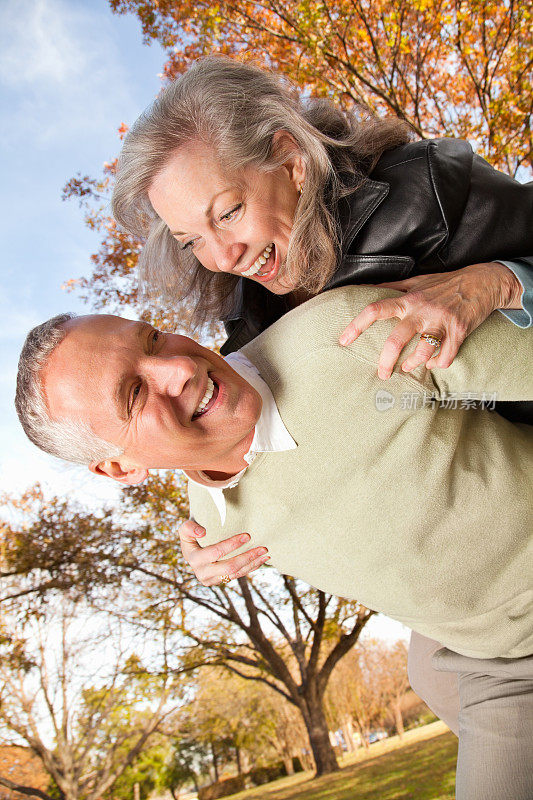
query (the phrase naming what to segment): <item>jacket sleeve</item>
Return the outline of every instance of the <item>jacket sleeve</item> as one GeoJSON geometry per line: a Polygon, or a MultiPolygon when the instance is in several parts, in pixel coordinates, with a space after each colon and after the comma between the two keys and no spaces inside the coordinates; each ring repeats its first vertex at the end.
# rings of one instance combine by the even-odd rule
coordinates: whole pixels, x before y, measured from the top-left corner
{"type": "Polygon", "coordinates": [[[428,167],[434,187],[436,201],[440,205],[448,232],[446,239],[437,254],[444,268],[452,269],[483,261],[519,259],[533,255],[533,182],[522,183],[495,169],[479,156],[473,154],[470,170],[464,146],[457,148],[455,140],[442,139],[430,143],[428,147],[428,167]],[[460,166],[463,178],[461,190],[455,180],[460,166]]]}
{"type": "Polygon", "coordinates": [[[512,322],[519,327],[525,329],[533,326],[533,258],[510,261],[502,260],[499,262],[506,266],[513,272],[520,282],[522,286],[521,305],[522,309],[500,309],[500,312],[512,322]]]}

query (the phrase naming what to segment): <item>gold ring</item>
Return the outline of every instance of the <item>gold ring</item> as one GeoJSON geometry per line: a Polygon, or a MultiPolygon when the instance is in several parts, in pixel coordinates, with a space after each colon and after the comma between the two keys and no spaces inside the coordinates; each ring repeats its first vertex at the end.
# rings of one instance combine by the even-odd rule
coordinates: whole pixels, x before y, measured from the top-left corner
{"type": "Polygon", "coordinates": [[[223,583],[228,583],[233,579],[227,574],[223,574],[225,575],[222,575],[221,579],[223,583]]]}
{"type": "Polygon", "coordinates": [[[429,344],[436,348],[438,348],[441,346],[442,340],[439,338],[431,334],[425,333],[421,335],[420,340],[424,340],[429,344]]]}

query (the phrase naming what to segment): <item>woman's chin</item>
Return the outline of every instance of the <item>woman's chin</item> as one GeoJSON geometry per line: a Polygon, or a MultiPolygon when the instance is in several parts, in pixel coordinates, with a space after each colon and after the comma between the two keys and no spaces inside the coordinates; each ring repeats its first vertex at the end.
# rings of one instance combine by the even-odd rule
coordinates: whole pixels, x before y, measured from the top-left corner
{"type": "Polygon", "coordinates": [[[277,295],[283,295],[288,294],[294,290],[294,286],[285,286],[281,281],[276,280],[272,282],[272,285],[266,285],[265,289],[266,288],[271,292],[277,295]]]}
{"type": "Polygon", "coordinates": [[[284,274],[284,269],[282,266],[273,280],[263,284],[269,291],[277,295],[284,295],[294,291],[296,288],[296,284],[291,282],[288,276],[284,274]]]}

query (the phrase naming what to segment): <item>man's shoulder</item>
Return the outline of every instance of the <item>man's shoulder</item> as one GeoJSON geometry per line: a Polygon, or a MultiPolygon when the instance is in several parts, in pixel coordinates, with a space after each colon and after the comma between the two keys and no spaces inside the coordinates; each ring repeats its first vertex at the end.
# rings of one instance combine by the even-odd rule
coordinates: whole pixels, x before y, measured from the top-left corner
{"type": "Polygon", "coordinates": [[[400,292],[375,286],[351,285],[330,290],[320,294],[287,313],[242,349],[243,354],[257,367],[267,382],[275,382],[282,374],[289,374],[292,367],[302,359],[312,357],[328,349],[355,354],[377,363],[383,344],[396,320],[385,320],[369,328],[350,347],[342,348],[338,341],[340,334],[352,319],[369,304],[390,297],[397,296],[400,292]]]}

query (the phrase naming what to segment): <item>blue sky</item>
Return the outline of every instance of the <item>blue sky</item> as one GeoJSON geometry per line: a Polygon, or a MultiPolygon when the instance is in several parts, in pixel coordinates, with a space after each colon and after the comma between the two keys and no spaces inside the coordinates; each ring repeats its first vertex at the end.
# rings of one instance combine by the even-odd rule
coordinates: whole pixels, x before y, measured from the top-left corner
{"type": "Polygon", "coordinates": [[[88,490],[97,497],[108,495],[107,484],[76,468],[66,467],[41,453],[23,437],[13,407],[17,359],[28,328],[62,311],[88,312],[75,295],[60,289],[65,280],[89,273],[89,256],[98,246],[98,236],[84,226],[81,212],[75,201],[61,202],[61,187],[78,172],[99,177],[103,162],[117,154],[120,144],[116,130],[121,122],[131,124],[159,90],[164,53],[159,44],[143,45],[140,25],[134,16],[113,16],[105,0],[2,0],[0,7],[0,111],[2,119],[1,152],[2,176],[0,218],[2,249],[1,258],[0,309],[3,326],[0,348],[2,388],[0,414],[0,484],[3,490],[21,490],[39,478],[51,492],[72,490],[83,496],[88,490]]]}
{"type": "MultiPolygon", "coordinates": [[[[0,263],[0,314],[3,330],[0,340],[1,373],[0,412],[0,490],[17,493],[38,480],[47,492],[98,503],[118,496],[113,483],[91,475],[87,469],[59,463],[30,444],[22,433],[13,406],[18,356],[28,329],[61,311],[89,312],[75,296],[60,289],[64,281],[90,272],[90,256],[99,244],[98,236],[84,227],[82,213],[75,202],[61,202],[62,186],[78,172],[99,177],[103,163],[117,155],[120,145],[116,129],[123,122],[131,124],[159,90],[164,53],[158,44],[143,45],[140,26],[135,17],[112,15],[106,0],[1,0],[0,5],[0,92],[2,185],[0,195],[1,256],[0,263]]],[[[368,626],[368,633],[394,639],[406,635],[407,629],[380,616],[368,626]]]]}

